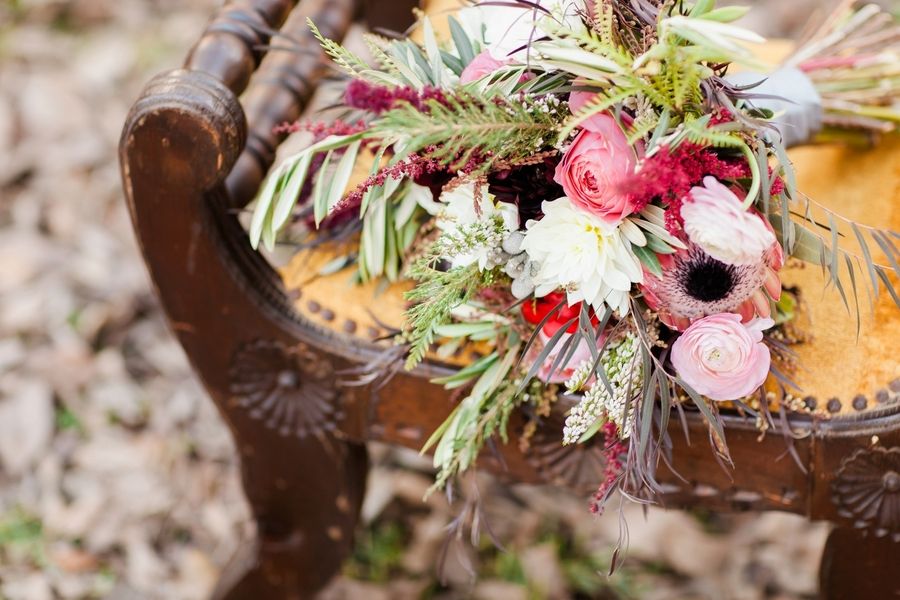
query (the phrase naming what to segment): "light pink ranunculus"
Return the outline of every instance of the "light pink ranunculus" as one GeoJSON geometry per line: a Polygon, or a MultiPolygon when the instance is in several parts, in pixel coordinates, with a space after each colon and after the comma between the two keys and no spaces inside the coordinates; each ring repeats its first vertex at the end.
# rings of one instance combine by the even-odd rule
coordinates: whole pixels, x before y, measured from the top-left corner
{"type": "Polygon", "coordinates": [[[762,342],[764,331],[775,324],[771,319],[758,319],[744,325],[740,315],[729,313],[723,313],[698,319],[673,343],[671,350],[671,359],[678,376],[691,388],[710,399],[720,401],[736,400],[748,396],[759,388],[768,376],[771,360],[769,348],[762,342]]]}
{"type": "Polygon", "coordinates": [[[681,215],[684,221],[684,230],[690,239],[712,257],[726,264],[737,266],[759,264],[764,256],[777,241],[773,231],[757,211],[744,209],[741,201],[735,193],[712,176],[703,178],[703,186],[693,187],[681,208],[681,215]]]}
{"type": "Polygon", "coordinates": [[[460,83],[465,84],[476,81],[484,77],[493,73],[498,69],[509,63],[509,61],[496,60],[487,49],[473,58],[473,60],[465,67],[460,76],[460,83]]]}
{"type": "Polygon", "coordinates": [[[612,116],[603,112],[591,118],[590,129],[585,128],[576,137],[556,169],[554,179],[560,185],[573,204],[613,225],[617,224],[635,210],[628,195],[620,191],[620,183],[634,171],[637,160],[634,149],[630,146],[624,133],[612,116]]]}

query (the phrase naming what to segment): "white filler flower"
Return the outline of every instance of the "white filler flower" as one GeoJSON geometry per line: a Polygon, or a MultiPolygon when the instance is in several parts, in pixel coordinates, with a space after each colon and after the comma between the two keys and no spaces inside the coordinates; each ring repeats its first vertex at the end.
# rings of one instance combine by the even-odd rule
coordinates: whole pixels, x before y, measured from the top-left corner
{"type": "Polygon", "coordinates": [[[483,191],[476,200],[474,183],[468,183],[441,195],[440,200],[443,206],[438,215],[437,226],[442,231],[441,242],[445,256],[450,259],[454,267],[465,266],[477,262],[481,270],[494,266],[494,259],[499,252],[504,239],[509,232],[517,230],[519,226],[518,210],[514,205],[495,201],[492,196],[483,191]]]}
{"type": "Polygon", "coordinates": [[[723,263],[736,266],[761,264],[764,254],[776,241],[775,235],[757,212],[744,210],[740,199],[727,187],[713,177],[708,176],[703,179],[704,187],[695,187],[691,189],[688,199],[681,208],[681,215],[684,221],[684,229],[691,241],[717,260],[723,263]]]}
{"type": "Polygon", "coordinates": [[[628,312],[629,294],[633,284],[643,282],[643,273],[640,261],[631,250],[631,245],[618,228],[574,207],[568,198],[564,197],[554,201],[545,201],[542,206],[544,217],[539,221],[530,221],[522,247],[531,259],[539,265],[539,272],[534,279],[536,286],[535,295],[540,297],[560,288],[566,289],[570,305],[583,300],[598,310],[605,303],[622,315],[628,312]]]}

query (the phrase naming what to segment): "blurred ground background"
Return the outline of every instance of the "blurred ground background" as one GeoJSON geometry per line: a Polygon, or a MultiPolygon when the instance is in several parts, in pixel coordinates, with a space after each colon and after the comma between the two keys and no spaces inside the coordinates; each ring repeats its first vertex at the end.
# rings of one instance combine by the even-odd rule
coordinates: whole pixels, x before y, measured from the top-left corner
{"type": "MultiPolygon", "coordinates": [[[[218,0],[0,0],[0,599],[33,600],[56,598],[205,599],[227,558],[253,534],[238,482],[235,456],[227,432],[165,327],[134,242],[121,194],[115,150],[127,108],[151,74],[177,65],[218,0]]],[[[736,598],[814,598],[817,562],[828,528],[781,514],[726,516],[628,509],[630,544],[626,565],[610,580],[605,575],[620,526],[615,512],[594,519],[584,499],[533,487],[504,488],[481,476],[476,483],[503,551],[484,538],[474,547],[466,540],[450,545],[442,577],[437,574],[447,524],[460,509],[435,496],[422,503],[431,473],[416,456],[377,448],[357,550],[342,576],[325,593],[326,598],[736,598]]],[[[766,35],[785,35],[806,23],[815,0],[761,0],[749,23],[766,35]]]]}

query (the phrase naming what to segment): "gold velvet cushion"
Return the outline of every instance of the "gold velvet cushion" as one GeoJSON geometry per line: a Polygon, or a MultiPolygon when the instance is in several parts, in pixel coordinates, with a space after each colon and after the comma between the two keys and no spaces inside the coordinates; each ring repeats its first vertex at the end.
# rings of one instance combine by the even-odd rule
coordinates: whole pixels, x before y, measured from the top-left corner
{"type": "MultiPolygon", "coordinates": [[[[826,280],[819,266],[792,264],[781,273],[786,286],[799,286],[805,300],[800,315],[801,324],[813,338],[809,342],[794,345],[800,362],[792,378],[803,388],[802,395],[827,412],[854,412],[897,400],[900,393],[900,311],[882,285],[879,298],[869,305],[869,298],[860,283],[858,293],[862,323],[858,339],[855,306],[852,301],[849,315],[838,291],[834,287],[824,290],[826,280]]],[[[862,151],[835,145],[799,148],[790,153],[798,175],[798,188],[813,199],[852,220],[900,232],[900,136],[892,135],[871,149],[862,151]]],[[[846,237],[840,242],[859,254],[858,246],[846,237]]],[[[876,262],[887,265],[885,256],[875,254],[876,262]]],[[[845,287],[850,294],[851,282],[845,276],[845,287]]],[[[858,272],[858,277],[868,277],[864,269],[858,272]]]]}

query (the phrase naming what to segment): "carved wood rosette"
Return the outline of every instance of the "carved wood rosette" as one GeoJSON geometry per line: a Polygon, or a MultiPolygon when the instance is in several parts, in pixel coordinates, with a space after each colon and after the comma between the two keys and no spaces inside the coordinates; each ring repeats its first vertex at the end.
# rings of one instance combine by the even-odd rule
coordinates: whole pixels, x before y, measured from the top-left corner
{"type": "Polygon", "coordinates": [[[598,435],[582,444],[562,445],[562,434],[565,421],[565,412],[555,411],[548,417],[543,419],[531,438],[527,456],[527,460],[545,482],[552,485],[569,488],[579,494],[588,495],[595,492],[604,479],[604,471],[606,460],[603,453],[603,435],[598,435]]]}
{"type": "Polygon", "coordinates": [[[854,528],[879,538],[889,537],[895,542],[900,542],[900,446],[889,448],[879,446],[870,448],[860,448],[844,459],[832,484],[832,499],[840,516],[849,520],[854,528]]]}
{"type": "Polygon", "coordinates": [[[258,340],[241,346],[233,357],[229,374],[231,401],[248,411],[250,416],[261,421],[269,428],[283,436],[295,435],[302,440],[311,435],[318,437],[335,431],[343,413],[331,363],[302,342],[290,347],[279,342],[258,340]]]}

